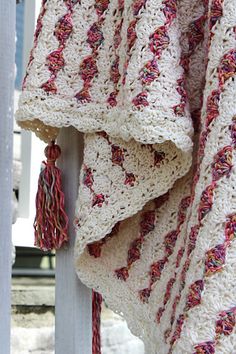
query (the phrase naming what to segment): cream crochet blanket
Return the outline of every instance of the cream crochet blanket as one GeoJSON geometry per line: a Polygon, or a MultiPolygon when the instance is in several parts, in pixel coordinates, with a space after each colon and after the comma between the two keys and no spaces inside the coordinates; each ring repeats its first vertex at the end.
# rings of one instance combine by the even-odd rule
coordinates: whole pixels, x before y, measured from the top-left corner
{"type": "Polygon", "coordinates": [[[84,161],[82,166],[75,222],[77,237],[75,252],[76,270],[81,280],[100,293],[111,308],[125,317],[132,332],[144,340],[147,354],[215,353],[220,354],[236,354],[236,199],[236,79],[236,0],[43,0],[32,50],[17,114],[18,123],[22,128],[32,130],[44,141],[55,139],[61,126],[72,126],[85,133],[84,161]]]}

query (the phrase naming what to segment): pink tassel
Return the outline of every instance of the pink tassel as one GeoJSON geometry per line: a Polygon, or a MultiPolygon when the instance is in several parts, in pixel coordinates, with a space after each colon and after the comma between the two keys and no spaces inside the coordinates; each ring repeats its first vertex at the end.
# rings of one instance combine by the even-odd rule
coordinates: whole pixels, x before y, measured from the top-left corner
{"type": "Polygon", "coordinates": [[[93,290],[92,297],[92,330],[93,334],[92,341],[92,354],[101,354],[101,336],[100,332],[101,318],[101,316],[102,296],[98,293],[94,291],[93,290]]]}
{"type": "Polygon", "coordinates": [[[35,246],[36,246],[45,251],[54,249],[58,249],[65,245],[68,241],[67,228],[68,230],[68,218],[64,209],[64,195],[61,189],[62,184],[61,181],[61,172],[55,165],[56,160],[58,159],[61,153],[61,148],[52,141],[45,149],[44,151],[47,161],[42,163],[46,165],[40,173],[38,184],[38,189],[36,199],[36,216],[34,221],[35,237],[35,246]]]}

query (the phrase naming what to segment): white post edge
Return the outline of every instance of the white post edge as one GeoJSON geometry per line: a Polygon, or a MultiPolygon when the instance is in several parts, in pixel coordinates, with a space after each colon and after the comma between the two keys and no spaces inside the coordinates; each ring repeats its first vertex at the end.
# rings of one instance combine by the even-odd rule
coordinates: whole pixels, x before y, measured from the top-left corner
{"type": "Polygon", "coordinates": [[[11,239],[12,217],[12,168],[13,146],[13,106],[14,88],[15,54],[15,0],[9,0],[7,1],[0,1],[0,64],[1,62],[0,71],[0,194],[1,198],[0,215],[0,249],[1,253],[0,258],[0,336],[1,354],[10,354],[10,335],[11,313],[11,266],[12,246],[11,239]]]}
{"type": "Polygon", "coordinates": [[[62,150],[62,156],[60,160],[60,166],[63,176],[63,187],[65,194],[65,198],[66,210],[70,220],[69,230],[70,242],[69,249],[56,251],[56,280],[55,339],[55,354],[92,354],[92,292],[79,281],[74,269],[74,247],[75,233],[73,225],[75,206],[75,202],[77,198],[80,168],[82,163],[83,149],[83,135],[73,128],[69,128],[63,128],[59,137],[59,144],[62,150]]]}

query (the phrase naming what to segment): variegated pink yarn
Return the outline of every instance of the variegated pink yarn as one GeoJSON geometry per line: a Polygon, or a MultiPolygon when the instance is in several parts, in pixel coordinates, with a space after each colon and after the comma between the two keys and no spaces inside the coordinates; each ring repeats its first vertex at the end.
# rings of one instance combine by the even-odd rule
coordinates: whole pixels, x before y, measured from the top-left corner
{"type": "Polygon", "coordinates": [[[53,141],[45,148],[45,155],[47,159],[41,172],[40,173],[38,183],[38,189],[36,197],[36,214],[34,222],[35,238],[35,245],[41,249],[47,251],[60,248],[67,245],[68,239],[68,218],[65,212],[64,201],[64,195],[62,191],[61,172],[55,165],[56,160],[58,159],[61,153],[60,147],[53,141]]]}

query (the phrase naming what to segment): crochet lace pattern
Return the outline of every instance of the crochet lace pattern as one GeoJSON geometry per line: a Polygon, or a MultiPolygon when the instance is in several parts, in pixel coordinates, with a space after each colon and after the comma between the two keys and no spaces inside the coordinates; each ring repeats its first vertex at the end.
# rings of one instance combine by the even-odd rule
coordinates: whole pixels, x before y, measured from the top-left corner
{"type": "Polygon", "coordinates": [[[236,353],[236,189],[235,158],[236,154],[236,0],[43,0],[17,115],[18,124],[23,128],[34,131],[45,142],[56,138],[60,127],[72,126],[85,133],[84,161],[81,170],[79,190],[74,222],[76,229],[75,266],[81,281],[101,294],[110,308],[124,316],[133,333],[143,339],[147,354],[229,354],[236,353]]]}

